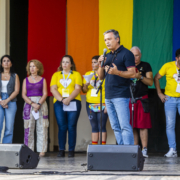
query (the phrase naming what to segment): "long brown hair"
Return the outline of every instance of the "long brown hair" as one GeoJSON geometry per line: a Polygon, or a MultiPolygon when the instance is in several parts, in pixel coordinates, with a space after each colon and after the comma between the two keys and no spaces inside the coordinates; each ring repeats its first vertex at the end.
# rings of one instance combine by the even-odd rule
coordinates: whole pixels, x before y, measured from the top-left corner
{"type": "Polygon", "coordinates": [[[74,62],[72,56],[68,55],[64,55],[66,56],[63,56],[61,62],[60,61],[60,66],[58,67],[58,71],[63,71],[62,65],[62,61],[64,57],[68,57],[70,60],[72,67],[71,65],[71,70],[74,71],[76,71],[76,67],[74,62]]]}

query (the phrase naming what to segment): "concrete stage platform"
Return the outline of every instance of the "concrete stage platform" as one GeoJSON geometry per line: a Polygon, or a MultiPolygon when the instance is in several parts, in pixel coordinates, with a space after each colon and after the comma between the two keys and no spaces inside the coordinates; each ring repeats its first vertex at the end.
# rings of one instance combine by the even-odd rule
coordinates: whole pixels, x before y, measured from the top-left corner
{"type": "MultiPolygon", "coordinates": [[[[55,153],[47,153],[46,157],[41,158],[37,168],[35,169],[9,169],[7,174],[6,175],[88,175],[94,176],[101,175],[111,176],[113,175],[118,176],[116,175],[128,176],[126,175],[133,176],[180,176],[180,157],[176,158],[167,158],[163,157],[163,154],[156,155],[156,157],[153,153],[153,155],[149,154],[149,158],[145,158],[144,170],[142,171],[137,172],[125,171],[88,171],[86,170],[86,166],[81,166],[81,164],[86,164],[86,154],[84,153],[76,153],[74,158],[68,158],[66,153],[66,158],[58,158],[57,156],[57,152],[53,152],[55,153]]],[[[1,173],[0,175],[4,175],[6,174],[5,173],[1,173]]]]}

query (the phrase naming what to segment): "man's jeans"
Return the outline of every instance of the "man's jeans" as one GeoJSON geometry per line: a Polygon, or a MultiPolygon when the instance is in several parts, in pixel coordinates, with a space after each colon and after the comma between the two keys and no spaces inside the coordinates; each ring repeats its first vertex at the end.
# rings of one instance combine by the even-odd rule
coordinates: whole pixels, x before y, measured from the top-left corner
{"type": "Polygon", "coordinates": [[[111,126],[114,131],[115,136],[118,144],[130,145],[134,145],[134,140],[132,128],[130,124],[130,119],[129,102],[130,98],[116,98],[112,99],[105,99],[106,105],[107,110],[111,126]]]}
{"type": "MultiPolygon", "coordinates": [[[[14,122],[17,109],[17,107],[16,102],[11,102],[11,100],[8,104],[8,108],[3,108],[0,104],[0,139],[1,137],[1,133],[3,126],[3,121],[5,117],[5,129],[4,136],[2,142],[2,143],[9,144],[7,143],[12,143],[13,138],[14,122]]],[[[8,98],[9,97],[7,93],[1,93],[1,97],[3,101],[4,100],[8,98]]]]}
{"type": "Polygon", "coordinates": [[[177,149],[176,148],[176,142],[175,129],[176,119],[176,115],[177,109],[180,115],[180,98],[172,97],[166,95],[167,99],[165,103],[164,104],[165,113],[166,117],[166,132],[168,140],[169,148],[177,149]]]}

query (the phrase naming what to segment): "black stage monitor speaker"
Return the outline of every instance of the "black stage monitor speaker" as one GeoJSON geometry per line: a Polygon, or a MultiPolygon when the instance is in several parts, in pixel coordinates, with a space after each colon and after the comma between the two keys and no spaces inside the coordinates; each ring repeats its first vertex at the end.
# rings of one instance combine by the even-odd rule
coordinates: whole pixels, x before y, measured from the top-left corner
{"type": "Polygon", "coordinates": [[[40,159],[38,154],[34,152],[25,145],[23,144],[0,144],[0,166],[6,166],[9,168],[15,168],[28,169],[32,169],[37,167],[39,160],[40,159]]]}
{"type": "Polygon", "coordinates": [[[89,170],[110,171],[114,170],[115,171],[141,171],[143,170],[144,162],[144,158],[141,151],[140,146],[136,145],[89,145],[87,151],[87,169],[89,170]]]}

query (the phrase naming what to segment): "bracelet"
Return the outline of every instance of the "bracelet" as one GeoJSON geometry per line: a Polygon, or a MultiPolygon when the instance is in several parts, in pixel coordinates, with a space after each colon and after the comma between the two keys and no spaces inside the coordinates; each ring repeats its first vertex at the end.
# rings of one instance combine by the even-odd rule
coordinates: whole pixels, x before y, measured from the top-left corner
{"type": "Polygon", "coordinates": [[[121,76],[119,75],[123,72],[121,71],[119,71],[118,76],[121,76]]]}
{"type": "Polygon", "coordinates": [[[37,104],[41,106],[40,102],[39,104],[38,102],[37,104]]]}
{"type": "Polygon", "coordinates": [[[31,105],[35,102],[31,101],[30,105],[31,105]]]}

